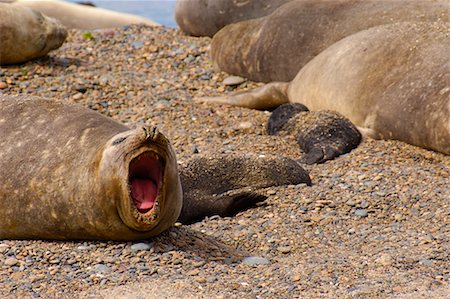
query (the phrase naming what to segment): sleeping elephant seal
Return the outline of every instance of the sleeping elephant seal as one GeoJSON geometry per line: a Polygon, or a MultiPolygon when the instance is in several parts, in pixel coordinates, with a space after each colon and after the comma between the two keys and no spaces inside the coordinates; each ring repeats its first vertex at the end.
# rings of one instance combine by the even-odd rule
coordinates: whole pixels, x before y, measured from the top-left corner
{"type": "Polygon", "coordinates": [[[343,39],[326,49],[302,68],[291,83],[272,82],[259,89],[235,95],[198,99],[203,101],[228,104],[251,108],[261,109],[278,106],[288,102],[305,104],[311,111],[324,110],[335,111],[350,119],[364,135],[379,139],[394,139],[450,155],[450,50],[448,40],[450,29],[450,22],[431,22],[429,23],[399,23],[375,27],[362,31],[343,39]]]}
{"type": "Polygon", "coordinates": [[[133,130],[93,111],[80,107],[38,98],[0,96],[0,130],[2,134],[0,141],[0,239],[88,239],[125,240],[142,239],[157,235],[173,225],[179,216],[182,204],[182,194],[175,154],[168,140],[153,127],[145,126],[133,130]]]}
{"type": "Polygon", "coordinates": [[[231,216],[264,200],[266,196],[256,193],[254,189],[289,184],[312,183],[307,173],[297,162],[287,158],[231,155],[195,156],[181,165],[179,174],[174,152],[168,140],[153,127],[143,126],[133,130],[93,111],[80,107],[34,97],[12,97],[0,96],[0,180],[0,239],[80,239],[125,240],[144,239],[158,234],[173,225],[177,219],[185,223],[190,223],[210,215],[231,216]],[[182,192],[180,182],[184,185],[182,192]]]}
{"type": "Polygon", "coordinates": [[[254,81],[268,82],[275,81],[291,81],[302,67],[309,61],[332,44],[347,36],[362,30],[379,25],[408,21],[433,21],[441,19],[448,21],[450,17],[450,2],[446,0],[428,1],[406,0],[326,0],[322,1],[314,0],[295,0],[281,6],[269,15],[258,19],[244,21],[226,26],[214,36],[211,47],[211,54],[214,64],[220,69],[228,73],[248,78],[254,81]]]}
{"type": "Polygon", "coordinates": [[[175,20],[182,31],[189,35],[196,36],[208,36],[212,37],[215,33],[223,27],[228,24],[259,17],[267,15],[281,5],[292,0],[188,0],[178,0],[175,7],[175,20]]]}
{"type": "Polygon", "coordinates": [[[52,50],[59,48],[63,43],[67,36],[67,31],[60,23],[53,19],[47,17],[36,11],[23,7],[18,7],[4,3],[0,3],[0,65],[20,63],[43,56],[52,50]]]}
{"type": "Polygon", "coordinates": [[[146,18],[134,15],[86,5],[71,3],[59,0],[16,0],[12,5],[29,7],[46,15],[56,19],[69,28],[74,28],[88,30],[110,28],[133,24],[143,24],[155,26],[160,24],[146,18]]]}

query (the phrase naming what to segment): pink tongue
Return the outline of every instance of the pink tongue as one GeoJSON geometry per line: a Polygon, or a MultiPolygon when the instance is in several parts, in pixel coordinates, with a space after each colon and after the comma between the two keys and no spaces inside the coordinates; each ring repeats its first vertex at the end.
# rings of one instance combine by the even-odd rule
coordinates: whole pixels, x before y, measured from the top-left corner
{"type": "Polygon", "coordinates": [[[157,187],[155,183],[151,180],[145,179],[133,179],[131,189],[131,194],[135,204],[140,213],[144,213],[150,210],[153,206],[155,202],[157,195],[157,187]]]}

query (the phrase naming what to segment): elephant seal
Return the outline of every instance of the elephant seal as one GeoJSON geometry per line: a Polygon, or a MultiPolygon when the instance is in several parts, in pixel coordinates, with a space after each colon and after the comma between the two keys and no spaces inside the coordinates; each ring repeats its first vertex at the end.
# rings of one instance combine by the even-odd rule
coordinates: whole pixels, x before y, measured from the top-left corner
{"type": "Polygon", "coordinates": [[[180,165],[179,173],[174,152],[168,140],[153,127],[144,126],[131,130],[125,126],[95,112],[81,107],[35,97],[14,97],[0,96],[0,131],[4,133],[0,141],[0,239],[78,239],[129,240],[142,239],[157,235],[174,224],[176,220],[191,223],[209,215],[231,216],[264,200],[266,196],[256,193],[254,189],[288,184],[311,183],[309,176],[297,162],[284,157],[264,157],[229,155],[197,156],[180,165]]]}
{"type": "Polygon", "coordinates": [[[64,26],[55,20],[47,17],[36,11],[23,7],[18,7],[4,3],[0,3],[0,65],[21,63],[36,58],[43,56],[52,50],[59,48],[63,43],[67,36],[67,32],[64,26]]]}
{"type": "Polygon", "coordinates": [[[190,160],[180,166],[180,177],[183,188],[183,194],[186,204],[183,205],[179,221],[186,224],[191,223],[203,217],[212,215],[231,216],[240,211],[246,209],[263,200],[267,197],[254,192],[255,189],[284,185],[295,185],[303,183],[311,186],[311,180],[307,172],[294,160],[284,157],[266,156],[262,157],[255,154],[240,155],[236,154],[229,155],[215,154],[211,156],[201,156],[190,160]]]}
{"type": "Polygon", "coordinates": [[[450,14],[450,3],[446,0],[428,1],[406,0],[387,0],[383,1],[375,0],[293,0],[279,7],[269,15],[258,19],[254,19],[228,25],[214,35],[211,47],[211,55],[214,65],[225,72],[262,82],[281,81],[286,82],[291,81],[305,64],[329,46],[345,37],[362,30],[379,25],[408,21],[433,21],[441,19],[448,21],[450,14]]]}
{"type": "Polygon", "coordinates": [[[168,140],[155,127],[143,126],[133,130],[98,113],[84,108],[39,98],[0,96],[0,131],[4,132],[0,141],[0,239],[84,239],[127,240],[142,239],[157,235],[173,225],[179,216],[182,204],[182,193],[175,154],[168,140]]]}
{"type": "Polygon", "coordinates": [[[17,0],[11,5],[20,6],[24,6],[33,9],[58,20],[68,28],[73,28],[87,30],[110,28],[133,24],[140,24],[140,23],[152,26],[156,26],[160,24],[146,18],[138,16],[86,5],[71,3],[59,0],[17,0]]]}
{"type": "Polygon", "coordinates": [[[356,126],[347,119],[338,113],[331,111],[309,111],[306,106],[298,103],[286,103],[276,108],[271,114],[267,123],[267,134],[272,135],[284,136],[293,135],[297,140],[297,142],[305,154],[300,161],[307,164],[322,163],[331,160],[341,155],[349,152],[358,146],[362,137],[356,126]]]}
{"type": "Polygon", "coordinates": [[[335,111],[350,119],[364,135],[378,139],[393,139],[450,155],[450,51],[448,41],[450,22],[433,22],[415,23],[407,22],[378,26],[362,31],[338,41],[317,56],[302,68],[291,83],[271,82],[259,89],[235,95],[198,99],[202,101],[228,104],[251,108],[261,109],[277,106],[288,102],[305,104],[311,111],[326,110],[335,111]]]}
{"type": "Polygon", "coordinates": [[[292,0],[188,0],[178,0],[175,7],[175,20],[182,31],[189,35],[196,36],[207,36],[211,37],[219,30],[226,25],[240,21],[259,17],[267,15],[281,5],[292,0]]]}

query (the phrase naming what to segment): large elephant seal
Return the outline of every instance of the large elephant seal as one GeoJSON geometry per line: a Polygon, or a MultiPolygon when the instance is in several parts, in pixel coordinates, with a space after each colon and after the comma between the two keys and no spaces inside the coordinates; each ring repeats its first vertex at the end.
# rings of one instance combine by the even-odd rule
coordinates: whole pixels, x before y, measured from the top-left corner
{"type": "Polygon", "coordinates": [[[226,25],[240,21],[264,16],[269,14],[281,5],[292,0],[187,0],[178,0],[175,7],[175,20],[182,31],[189,35],[198,36],[208,36],[212,37],[216,32],[226,25]]]}
{"type": "Polygon", "coordinates": [[[88,239],[127,240],[147,238],[158,234],[173,225],[179,216],[182,204],[182,194],[175,154],[168,140],[153,127],[145,126],[133,130],[93,111],[73,105],[67,105],[39,98],[13,97],[0,96],[0,130],[2,134],[0,141],[0,239],[88,239]]]}
{"type": "Polygon", "coordinates": [[[4,3],[0,3],[0,65],[20,63],[43,56],[52,50],[59,48],[63,43],[67,36],[67,32],[64,26],[55,20],[44,16],[40,13],[24,7],[18,7],[4,3]]]}
{"type": "Polygon", "coordinates": [[[214,36],[211,47],[211,54],[213,62],[220,69],[229,73],[249,78],[254,81],[270,82],[275,81],[291,81],[305,64],[329,46],[347,36],[362,30],[379,25],[407,21],[421,21],[450,20],[450,2],[446,0],[428,1],[406,0],[318,0],[295,0],[281,6],[269,15],[261,18],[244,21],[226,26],[214,36]]]}
{"type": "Polygon", "coordinates": [[[329,47],[303,67],[291,83],[274,82],[266,85],[259,89],[237,95],[199,99],[203,101],[228,104],[259,109],[274,107],[288,102],[305,104],[311,111],[324,110],[333,110],[350,119],[364,135],[379,139],[394,139],[450,155],[450,50],[448,41],[450,22],[426,22],[424,23],[401,23],[379,26],[362,31],[343,39],[329,47]]]}
{"type": "Polygon", "coordinates": [[[158,23],[143,17],[138,16],[86,5],[71,3],[59,0],[16,0],[12,5],[29,7],[46,15],[56,19],[69,28],[74,28],[88,30],[110,28],[133,24],[140,24],[140,23],[153,26],[159,25],[158,23]]]}
{"type": "Polygon", "coordinates": [[[144,239],[158,234],[173,225],[177,219],[185,223],[190,223],[210,215],[231,216],[264,200],[266,196],[256,193],[254,189],[289,184],[312,183],[307,173],[297,162],[287,158],[231,155],[196,156],[181,164],[178,174],[175,154],[168,140],[153,127],[143,126],[133,130],[93,111],[80,107],[34,97],[14,97],[0,96],[0,129],[2,136],[0,143],[0,239],[86,239],[125,240],[144,239]]]}

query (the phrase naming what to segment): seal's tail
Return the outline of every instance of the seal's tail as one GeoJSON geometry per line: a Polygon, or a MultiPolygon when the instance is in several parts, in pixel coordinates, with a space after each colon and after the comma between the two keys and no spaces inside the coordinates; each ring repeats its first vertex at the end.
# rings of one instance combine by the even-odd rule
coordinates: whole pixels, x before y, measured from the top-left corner
{"type": "Polygon", "coordinates": [[[204,97],[193,99],[196,101],[200,102],[224,104],[260,110],[274,108],[289,102],[287,94],[289,82],[273,82],[253,90],[233,94],[214,97],[204,97]]]}

